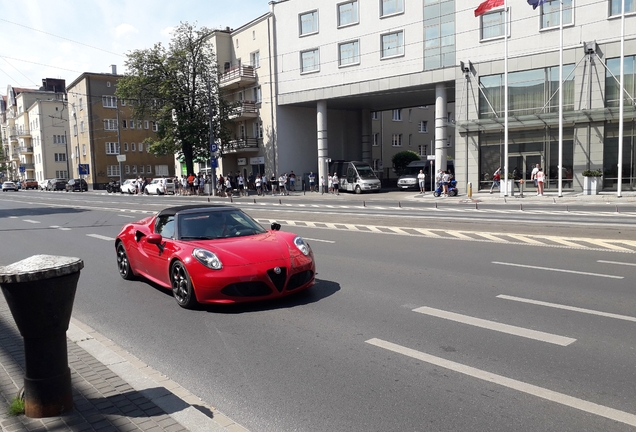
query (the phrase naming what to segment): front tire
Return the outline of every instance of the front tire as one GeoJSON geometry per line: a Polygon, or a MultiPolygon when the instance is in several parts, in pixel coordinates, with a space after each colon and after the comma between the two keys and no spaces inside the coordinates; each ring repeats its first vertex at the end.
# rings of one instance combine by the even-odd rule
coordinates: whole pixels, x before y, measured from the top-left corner
{"type": "Polygon", "coordinates": [[[178,305],[186,309],[192,309],[198,304],[192,285],[190,278],[184,264],[180,261],[176,261],[171,265],[170,276],[173,294],[173,295],[178,305]]]}
{"type": "Polygon", "coordinates": [[[120,276],[126,280],[134,280],[134,275],[131,268],[130,262],[127,256],[125,248],[121,242],[117,246],[116,253],[117,251],[117,262],[120,276]]]}
{"type": "Polygon", "coordinates": [[[355,193],[359,195],[360,194],[362,193],[360,186],[356,185],[355,189],[355,193]]]}
{"type": "Polygon", "coordinates": [[[433,191],[435,192],[433,193],[434,197],[438,197],[442,194],[441,193],[437,191],[433,191]]]}

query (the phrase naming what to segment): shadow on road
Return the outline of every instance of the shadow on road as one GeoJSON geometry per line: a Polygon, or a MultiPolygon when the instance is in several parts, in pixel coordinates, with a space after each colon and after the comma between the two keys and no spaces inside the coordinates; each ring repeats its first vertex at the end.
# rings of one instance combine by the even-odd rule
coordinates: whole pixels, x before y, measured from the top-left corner
{"type": "Polygon", "coordinates": [[[15,217],[36,216],[40,216],[60,214],[72,214],[83,213],[89,210],[67,207],[34,207],[32,208],[22,208],[4,209],[0,209],[0,218],[15,217]]]}

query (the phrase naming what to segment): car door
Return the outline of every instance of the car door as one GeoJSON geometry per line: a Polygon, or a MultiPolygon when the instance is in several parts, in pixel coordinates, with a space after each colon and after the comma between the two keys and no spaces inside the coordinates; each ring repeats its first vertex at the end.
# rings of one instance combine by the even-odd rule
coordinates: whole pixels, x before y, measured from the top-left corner
{"type": "Polygon", "coordinates": [[[169,275],[169,261],[176,249],[174,240],[175,226],[175,215],[163,215],[158,217],[155,222],[154,233],[163,235],[162,245],[149,244],[144,238],[140,239],[140,246],[146,259],[146,271],[151,278],[154,278],[168,285],[170,284],[169,275]]]}

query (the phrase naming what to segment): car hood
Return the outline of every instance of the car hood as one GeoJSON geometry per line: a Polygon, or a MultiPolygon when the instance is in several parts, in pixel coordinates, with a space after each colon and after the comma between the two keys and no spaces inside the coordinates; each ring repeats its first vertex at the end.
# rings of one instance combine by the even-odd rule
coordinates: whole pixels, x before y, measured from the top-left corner
{"type": "Polygon", "coordinates": [[[195,241],[188,241],[187,243],[192,249],[196,248],[200,248],[208,250],[216,254],[222,262],[224,266],[237,266],[269,262],[278,262],[282,259],[288,260],[290,257],[303,254],[293,245],[294,234],[269,231],[266,233],[249,236],[226,239],[195,241]]]}

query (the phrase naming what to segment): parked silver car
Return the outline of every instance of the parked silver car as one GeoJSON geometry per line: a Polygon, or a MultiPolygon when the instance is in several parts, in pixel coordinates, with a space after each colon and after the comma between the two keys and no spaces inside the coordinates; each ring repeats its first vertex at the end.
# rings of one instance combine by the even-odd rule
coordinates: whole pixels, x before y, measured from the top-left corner
{"type": "Polygon", "coordinates": [[[163,195],[168,193],[175,194],[175,186],[174,182],[172,178],[154,178],[150,183],[146,185],[145,189],[145,193],[150,194],[163,195]]]}

